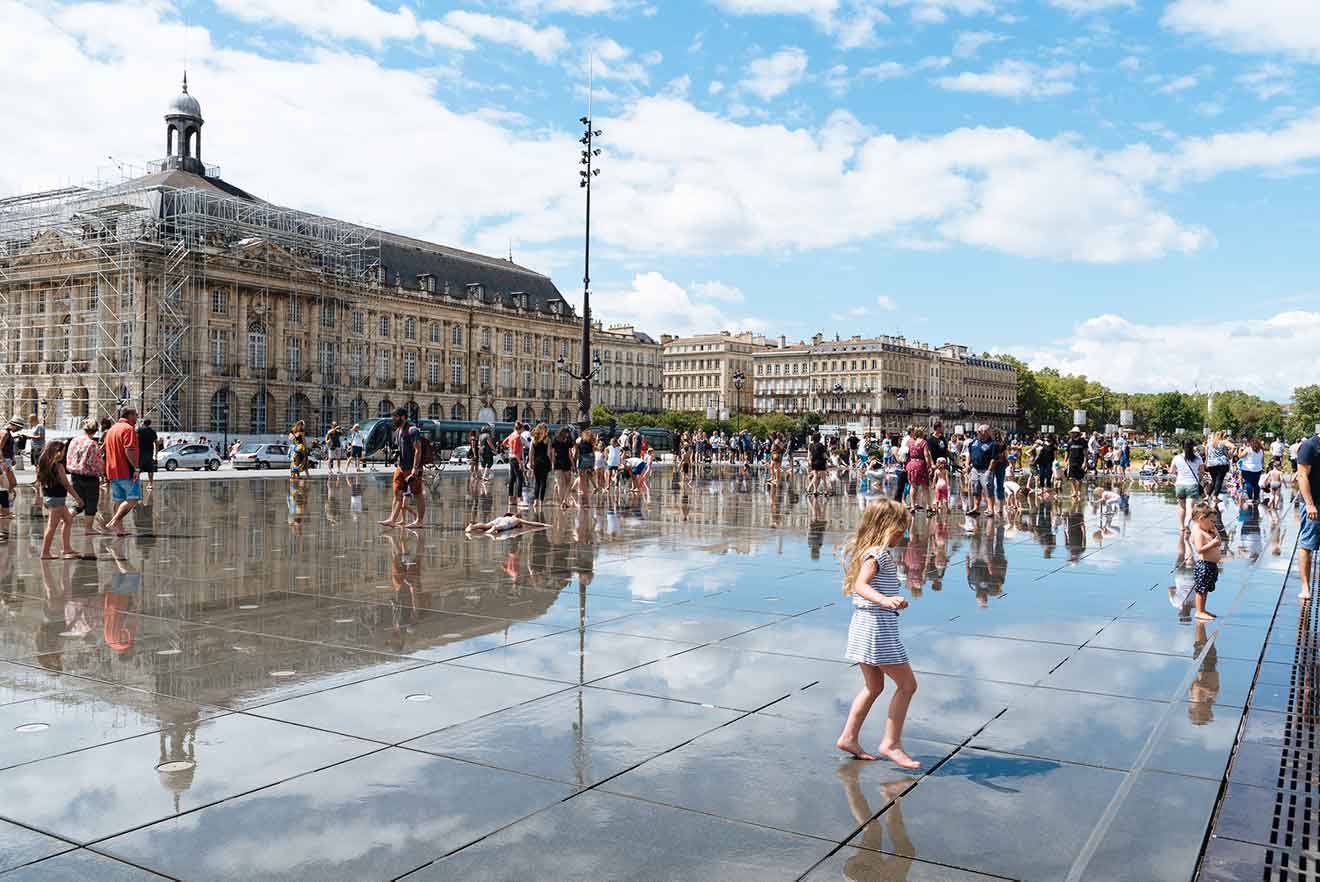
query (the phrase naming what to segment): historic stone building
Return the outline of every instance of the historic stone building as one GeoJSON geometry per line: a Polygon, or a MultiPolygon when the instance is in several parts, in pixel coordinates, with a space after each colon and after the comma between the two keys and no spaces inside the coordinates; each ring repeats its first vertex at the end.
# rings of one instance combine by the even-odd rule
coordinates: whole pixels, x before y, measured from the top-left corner
{"type": "MultiPolygon", "coordinates": [[[[221,433],[276,433],[301,418],[317,433],[334,420],[346,425],[405,405],[418,416],[431,418],[569,421],[577,416],[577,384],[558,365],[579,373],[581,322],[549,278],[515,263],[273,205],[227,182],[201,160],[202,111],[185,83],[165,114],[167,158],[148,173],[110,184],[66,188],[0,200],[0,407],[3,413],[40,413],[48,424],[68,427],[74,417],[108,415],[124,401],[135,404],[164,430],[221,433]]],[[[659,407],[659,346],[645,335],[621,326],[596,332],[602,369],[595,382],[596,402],[626,410],[659,407]]]]}
{"type": "Polygon", "coordinates": [[[702,412],[714,416],[724,413],[746,412],[751,409],[753,400],[753,356],[773,345],[763,336],[744,331],[736,335],[726,332],[686,337],[663,335],[661,339],[664,389],[664,409],[702,412]]]}
{"type": "Polygon", "coordinates": [[[895,431],[911,423],[928,424],[938,418],[954,424],[986,423],[1008,431],[1017,426],[1017,375],[1011,364],[972,355],[965,346],[947,343],[938,347],[897,337],[850,338],[827,340],[819,334],[808,343],[789,344],[781,338],[779,346],[753,353],[756,412],[777,412],[796,417],[807,412],[821,413],[829,422],[895,431]]]}
{"type": "Polygon", "coordinates": [[[631,412],[653,412],[661,409],[661,347],[653,338],[630,325],[611,325],[606,327],[594,322],[592,334],[592,351],[601,357],[601,369],[592,381],[593,404],[605,406],[616,413],[631,412]]]}

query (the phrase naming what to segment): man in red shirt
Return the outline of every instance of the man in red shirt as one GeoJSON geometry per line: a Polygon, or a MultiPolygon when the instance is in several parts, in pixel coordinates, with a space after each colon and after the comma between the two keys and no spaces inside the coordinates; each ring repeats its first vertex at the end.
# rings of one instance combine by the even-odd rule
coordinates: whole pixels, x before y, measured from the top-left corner
{"type": "Polygon", "coordinates": [[[123,407],[120,412],[120,420],[104,434],[104,454],[106,466],[106,475],[110,482],[112,502],[117,503],[115,513],[106,526],[117,535],[125,535],[123,520],[141,499],[141,489],[138,477],[139,458],[140,454],[136,429],[137,413],[132,407],[123,407]]]}

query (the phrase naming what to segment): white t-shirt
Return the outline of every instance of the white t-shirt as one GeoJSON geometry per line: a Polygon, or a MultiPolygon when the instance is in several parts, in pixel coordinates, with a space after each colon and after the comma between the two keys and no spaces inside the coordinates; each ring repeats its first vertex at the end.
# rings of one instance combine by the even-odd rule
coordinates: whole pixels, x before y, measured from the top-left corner
{"type": "Polygon", "coordinates": [[[1284,445],[1282,441],[1277,438],[1271,445],[1270,451],[1272,457],[1277,458],[1283,457],[1284,449],[1284,445]]]}
{"type": "Polygon", "coordinates": [[[1200,472],[1202,465],[1202,460],[1196,456],[1189,464],[1182,454],[1177,454],[1173,459],[1171,464],[1176,473],[1175,486],[1192,487],[1200,485],[1200,472]]]}
{"type": "Polygon", "coordinates": [[[1259,451],[1248,448],[1247,452],[1241,457],[1241,467],[1243,471],[1259,472],[1263,470],[1264,462],[1264,450],[1259,451]]]}

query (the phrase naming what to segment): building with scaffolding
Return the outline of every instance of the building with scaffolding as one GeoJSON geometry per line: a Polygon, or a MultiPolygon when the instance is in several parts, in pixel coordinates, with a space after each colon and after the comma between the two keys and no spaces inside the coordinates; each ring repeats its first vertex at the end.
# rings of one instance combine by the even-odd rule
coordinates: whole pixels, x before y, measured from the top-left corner
{"type": "MultiPolygon", "coordinates": [[[[549,278],[517,264],[268,203],[221,178],[218,168],[202,163],[202,111],[186,80],[166,111],[166,158],[140,174],[122,171],[118,179],[0,199],[0,414],[38,415],[49,426],[69,429],[77,418],[109,415],[125,404],[134,405],[163,431],[205,432],[212,435],[277,433],[301,418],[318,434],[335,421],[345,425],[406,405],[415,415],[436,419],[571,419],[576,392],[556,361],[577,371],[579,321],[549,278]]],[[[659,406],[658,348],[637,358],[655,367],[647,387],[639,369],[635,386],[619,392],[643,410],[659,406]]]]}

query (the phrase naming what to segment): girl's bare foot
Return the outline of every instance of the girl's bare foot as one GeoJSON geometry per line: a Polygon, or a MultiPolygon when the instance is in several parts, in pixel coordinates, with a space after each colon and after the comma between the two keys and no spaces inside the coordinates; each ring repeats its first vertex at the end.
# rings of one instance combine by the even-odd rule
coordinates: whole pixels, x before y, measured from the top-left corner
{"type": "Polygon", "coordinates": [[[1202,611],[1196,614],[1196,621],[1207,622],[1215,620],[1217,616],[1211,613],[1202,611]]]}
{"type": "Polygon", "coordinates": [[[857,740],[847,741],[841,738],[836,744],[838,749],[854,756],[856,759],[866,761],[873,761],[878,758],[866,752],[857,740]]]}
{"type": "Polygon", "coordinates": [[[913,758],[904,751],[902,747],[897,745],[888,747],[881,745],[877,752],[882,757],[887,758],[893,762],[901,768],[908,769],[915,769],[920,767],[921,763],[913,758]]]}
{"type": "Polygon", "coordinates": [[[1304,590],[1299,592],[1298,599],[1303,601],[1311,599],[1311,594],[1308,590],[1304,590]]]}

